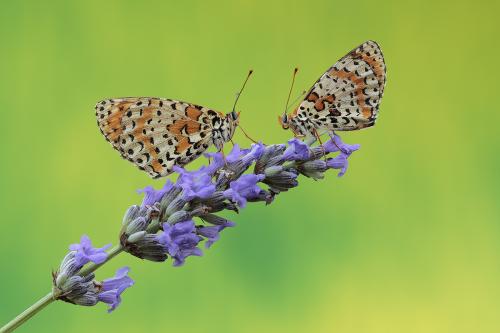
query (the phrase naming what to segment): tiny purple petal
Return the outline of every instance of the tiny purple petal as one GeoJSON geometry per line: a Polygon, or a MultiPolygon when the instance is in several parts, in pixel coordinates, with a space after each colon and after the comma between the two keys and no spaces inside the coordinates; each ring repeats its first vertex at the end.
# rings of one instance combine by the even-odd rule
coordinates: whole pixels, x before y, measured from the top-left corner
{"type": "Polygon", "coordinates": [[[208,248],[215,242],[220,238],[219,232],[224,228],[220,226],[211,226],[207,227],[202,227],[198,228],[198,234],[208,239],[205,243],[205,247],[208,248]]]}
{"type": "Polygon", "coordinates": [[[302,141],[296,138],[295,138],[288,140],[288,146],[284,153],[282,158],[285,160],[305,160],[309,158],[310,156],[310,150],[308,145],[302,141]]]}
{"type": "Polygon", "coordinates": [[[102,282],[102,289],[98,296],[99,300],[110,305],[108,312],[112,312],[121,302],[121,294],[128,288],[134,284],[134,282],[128,275],[129,269],[128,267],[124,267],[119,269],[116,273],[115,277],[107,279],[102,282]]]}
{"type": "Polygon", "coordinates": [[[342,177],[345,173],[347,169],[348,165],[348,160],[347,157],[349,156],[343,153],[340,153],[339,155],[334,158],[328,160],[326,165],[330,168],[334,169],[338,169],[342,170],[338,173],[338,177],[342,177]]]}
{"type": "Polygon", "coordinates": [[[101,248],[96,248],[92,247],[91,241],[89,237],[85,235],[82,235],[80,243],[75,244],[71,244],[69,248],[72,251],[76,251],[75,258],[75,262],[77,266],[82,266],[89,262],[93,262],[99,264],[105,261],[108,255],[105,251],[112,245],[110,244],[106,245],[101,248]]]}
{"type": "Polygon", "coordinates": [[[189,201],[195,198],[206,199],[212,195],[215,191],[215,186],[212,182],[211,176],[208,172],[210,167],[203,167],[198,170],[189,172],[184,169],[174,165],[173,170],[179,174],[177,185],[183,189],[183,193],[182,195],[184,200],[189,201]]]}
{"type": "Polygon", "coordinates": [[[226,156],[226,160],[228,163],[232,163],[238,160],[244,153],[245,152],[241,150],[238,144],[234,144],[232,149],[230,153],[226,156]]]}
{"type": "Polygon", "coordinates": [[[254,160],[256,160],[260,158],[264,152],[265,150],[265,145],[260,142],[258,143],[256,143],[252,144],[250,151],[246,154],[249,155],[251,155],[254,160]]]}
{"type": "Polygon", "coordinates": [[[115,289],[118,289],[122,287],[128,287],[134,284],[134,281],[128,276],[128,272],[130,271],[129,267],[125,266],[117,270],[115,277],[107,279],[102,282],[102,289],[103,291],[107,291],[115,289]]]}
{"type": "Polygon", "coordinates": [[[338,177],[342,177],[347,170],[348,164],[348,158],[352,153],[360,148],[359,144],[350,145],[342,142],[341,138],[335,134],[334,137],[323,145],[324,148],[327,153],[339,151],[340,147],[340,152],[338,156],[332,158],[327,161],[327,167],[334,169],[340,169],[340,172],[338,173],[338,177]]]}
{"type": "Polygon", "coordinates": [[[145,187],[144,189],[138,190],[138,193],[144,193],[144,198],[141,207],[150,206],[151,206],[155,203],[161,201],[161,200],[165,194],[173,188],[173,183],[169,180],[167,180],[167,181],[163,187],[159,190],[155,190],[153,187],[149,186],[145,187]]]}
{"type": "Polygon", "coordinates": [[[201,251],[197,247],[202,238],[196,234],[196,228],[194,222],[191,220],[182,222],[171,225],[165,222],[163,225],[163,232],[158,235],[157,239],[160,244],[163,245],[166,251],[174,260],[174,266],[179,266],[183,264],[186,257],[190,255],[201,255],[201,251]]]}
{"type": "Polygon", "coordinates": [[[323,145],[324,148],[326,153],[329,153],[339,151],[339,147],[342,151],[342,152],[348,155],[352,154],[352,153],[360,148],[359,144],[350,145],[342,142],[341,138],[337,135],[336,136],[335,134],[333,139],[331,139],[324,144],[323,145]]]}
{"type": "Polygon", "coordinates": [[[244,208],[248,199],[255,198],[262,190],[259,186],[255,185],[266,177],[263,175],[249,174],[245,174],[238,179],[230,183],[230,189],[223,192],[224,196],[229,199],[238,204],[242,208],[244,208]]]}
{"type": "Polygon", "coordinates": [[[220,232],[226,228],[226,227],[230,227],[234,226],[234,223],[230,221],[226,221],[228,222],[223,225],[211,226],[206,226],[198,227],[197,229],[197,233],[207,239],[208,240],[204,243],[206,248],[210,248],[220,237],[220,232]]]}
{"type": "Polygon", "coordinates": [[[182,266],[185,262],[185,259],[189,256],[201,256],[203,255],[202,251],[198,248],[191,248],[189,249],[185,249],[181,251],[178,255],[174,256],[173,257],[174,261],[173,266],[176,267],[182,266]]]}
{"type": "Polygon", "coordinates": [[[177,223],[172,226],[169,224],[167,224],[169,227],[170,232],[172,236],[173,237],[175,237],[185,234],[191,233],[195,231],[195,225],[193,221],[192,220],[188,220],[183,222],[177,223]]]}
{"type": "Polygon", "coordinates": [[[212,159],[209,164],[208,166],[202,167],[202,168],[207,174],[212,175],[219,169],[224,166],[226,162],[225,163],[224,155],[220,152],[216,152],[214,153],[205,153],[204,156],[210,159],[212,159]]]}

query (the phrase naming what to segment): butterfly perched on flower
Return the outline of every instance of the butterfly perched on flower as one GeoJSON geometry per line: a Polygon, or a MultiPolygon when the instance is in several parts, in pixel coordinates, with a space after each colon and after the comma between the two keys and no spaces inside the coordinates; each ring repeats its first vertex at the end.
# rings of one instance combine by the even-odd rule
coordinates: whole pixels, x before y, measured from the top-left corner
{"type": "Polygon", "coordinates": [[[307,93],[305,98],[297,108],[289,115],[285,113],[278,119],[284,129],[291,129],[297,137],[319,138],[321,134],[328,133],[332,136],[335,131],[347,131],[363,129],[374,125],[377,118],[380,102],[383,94],[386,81],[386,68],[383,55],[378,44],[373,41],[366,41],[343,57],[323,74],[307,93]]]}
{"type": "MultiPolygon", "coordinates": [[[[126,97],[101,100],[95,107],[97,122],[102,134],[123,157],[154,178],[166,176],[172,172],[174,166],[183,166],[194,160],[212,145],[220,152],[225,143],[230,141],[239,122],[239,113],[235,112],[236,101],[233,107],[233,111],[225,115],[217,111],[194,104],[176,100],[152,97],[126,97]]],[[[237,101],[252,71],[250,71],[236,100],[237,101]]]]}

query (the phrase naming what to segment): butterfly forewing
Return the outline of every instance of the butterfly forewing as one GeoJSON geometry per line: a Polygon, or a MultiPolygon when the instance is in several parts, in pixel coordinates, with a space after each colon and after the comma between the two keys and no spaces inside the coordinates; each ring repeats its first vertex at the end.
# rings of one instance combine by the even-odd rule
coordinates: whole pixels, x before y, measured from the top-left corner
{"type": "Polygon", "coordinates": [[[308,119],[319,132],[354,130],[372,126],[377,118],[379,106],[386,80],[386,70],[383,55],[377,43],[373,41],[367,41],[344,56],[321,76],[311,89],[304,100],[292,116],[297,116],[301,119],[308,119]]]}
{"type": "Polygon", "coordinates": [[[131,97],[103,100],[96,105],[96,114],[99,127],[104,136],[123,157],[148,173],[154,178],[165,176],[171,173],[174,165],[182,166],[188,163],[203,153],[211,144],[212,120],[217,117],[220,122],[223,116],[218,112],[193,104],[167,99],[146,97],[142,98],[131,97]]]}

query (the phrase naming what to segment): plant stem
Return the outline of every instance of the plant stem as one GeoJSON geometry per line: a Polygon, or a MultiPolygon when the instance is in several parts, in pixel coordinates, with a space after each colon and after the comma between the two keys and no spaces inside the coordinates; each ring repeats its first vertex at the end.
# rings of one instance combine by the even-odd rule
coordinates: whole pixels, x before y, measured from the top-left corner
{"type": "Polygon", "coordinates": [[[51,291],[50,293],[45,296],[39,300],[20,314],[0,329],[0,333],[6,333],[14,331],[17,328],[44,308],[55,300],[51,291]]]}
{"type": "MultiPolygon", "coordinates": [[[[13,331],[40,311],[58,298],[51,292],[39,300],[20,314],[15,318],[2,327],[0,329],[0,333],[7,333],[13,331]]],[[[123,247],[121,245],[117,245],[110,250],[106,259],[103,263],[97,264],[93,263],[82,269],[79,273],[79,275],[84,276],[89,274],[93,272],[113,258],[123,251],[123,247]]]]}

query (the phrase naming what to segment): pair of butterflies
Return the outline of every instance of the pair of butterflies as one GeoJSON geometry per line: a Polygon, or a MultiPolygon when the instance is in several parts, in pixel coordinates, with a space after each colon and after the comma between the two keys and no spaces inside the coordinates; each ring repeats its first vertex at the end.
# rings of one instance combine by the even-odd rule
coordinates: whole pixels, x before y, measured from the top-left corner
{"type": "MultiPolygon", "coordinates": [[[[239,122],[239,114],[233,111],[225,115],[214,110],[193,104],[170,99],[147,97],[128,97],[102,100],[95,106],[98,126],[105,137],[121,155],[154,178],[163,177],[171,173],[174,165],[183,166],[195,159],[212,145],[220,151],[225,143],[230,141],[239,122]]],[[[279,121],[284,129],[291,129],[296,137],[319,138],[320,134],[362,129],[374,125],[383,93],[386,80],[386,70],[383,55],[377,43],[373,41],[367,41],[347,54],[325,72],[311,88],[302,102],[291,114],[279,117],[279,121]]]]}

